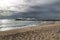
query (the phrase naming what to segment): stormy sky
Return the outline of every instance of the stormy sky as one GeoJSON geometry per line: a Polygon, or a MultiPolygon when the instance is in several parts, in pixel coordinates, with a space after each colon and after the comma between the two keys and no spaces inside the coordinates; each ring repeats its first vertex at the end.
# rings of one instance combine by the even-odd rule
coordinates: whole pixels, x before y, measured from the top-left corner
{"type": "Polygon", "coordinates": [[[41,20],[46,19],[60,19],[60,1],[58,0],[0,0],[0,19],[10,19],[23,18],[34,18],[43,19],[41,20]]]}

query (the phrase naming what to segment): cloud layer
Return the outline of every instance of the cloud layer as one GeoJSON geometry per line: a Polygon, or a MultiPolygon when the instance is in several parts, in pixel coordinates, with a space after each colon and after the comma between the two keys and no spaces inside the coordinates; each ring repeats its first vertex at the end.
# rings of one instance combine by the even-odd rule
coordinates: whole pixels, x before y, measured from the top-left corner
{"type": "Polygon", "coordinates": [[[50,4],[56,2],[58,0],[0,0],[0,16],[9,16],[13,15],[18,14],[17,12],[19,12],[20,15],[20,12],[28,12],[29,8],[32,6],[41,5],[50,4]]]}

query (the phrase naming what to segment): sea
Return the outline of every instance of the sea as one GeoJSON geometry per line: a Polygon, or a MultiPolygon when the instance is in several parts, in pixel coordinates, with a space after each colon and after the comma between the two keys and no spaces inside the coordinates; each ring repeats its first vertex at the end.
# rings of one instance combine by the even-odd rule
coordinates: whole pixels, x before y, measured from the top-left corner
{"type": "Polygon", "coordinates": [[[8,19],[10,20],[6,19],[2,19],[1,21],[0,19],[0,31],[6,31],[14,29],[17,29],[29,27],[34,27],[40,25],[40,26],[50,24],[54,24],[56,22],[54,21],[23,21],[21,20],[17,21],[13,19],[8,19]]]}

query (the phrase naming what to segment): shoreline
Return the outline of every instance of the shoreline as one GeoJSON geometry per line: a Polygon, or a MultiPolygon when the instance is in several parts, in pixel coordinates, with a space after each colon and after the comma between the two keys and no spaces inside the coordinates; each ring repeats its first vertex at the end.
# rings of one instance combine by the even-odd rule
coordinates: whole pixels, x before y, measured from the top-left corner
{"type": "Polygon", "coordinates": [[[18,32],[23,32],[32,30],[32,31],[36,29],[48,28],[47,27],[49,28],[51,26],[60,26],[60,21],[58,21],[53,24],[48,24],[42,25],[38,25],[30,27],[21,28],[12,30],[4,31],[0,31],[0,35],[3,34],[1,35],[7,34],[11,34],[15,33],[16,30],[16,34],[18,32]]]}
{"type": "Polygon", "coordinates": [[[34,39],[39,40],[48,40],[46,39],[51,40],[60,40],[60,21],[58,21],[53,24],[44,25],[40,26],[40,25],[34,27],[30,27],[18,29],[7,31],[3,31],[1,32],[0,30],[0,40],[27,40],[31,39],[32,40],[36,40],[34,39]],[[5,39],[3,39],[3,38],[4,38],[5,39]]]}

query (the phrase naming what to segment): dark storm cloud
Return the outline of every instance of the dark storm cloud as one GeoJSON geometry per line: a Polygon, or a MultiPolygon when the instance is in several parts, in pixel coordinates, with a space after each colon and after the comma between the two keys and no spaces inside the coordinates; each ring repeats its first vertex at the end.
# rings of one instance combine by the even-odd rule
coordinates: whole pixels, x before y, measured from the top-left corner
{"type": "Polygon", "coordinates": [[[35,18],[44,20],[45,19],[59,19],[60,21],[60,1],[58,2],[53,4],[40,6],[40,5],[35,6],[31,6],[31,7],[27,9],[27,12],[19,12],[13,11],[9,11],[9,13],[13,13],[15,15],[8,16],[1,16],[0,18],[7,18],[5,19],[9,18],[13,18],[11,19],[15,18],[13,19],[20,18],[35,18]],[[17,14],[15,14],[15,13],[16,13],[17,14]]]}

